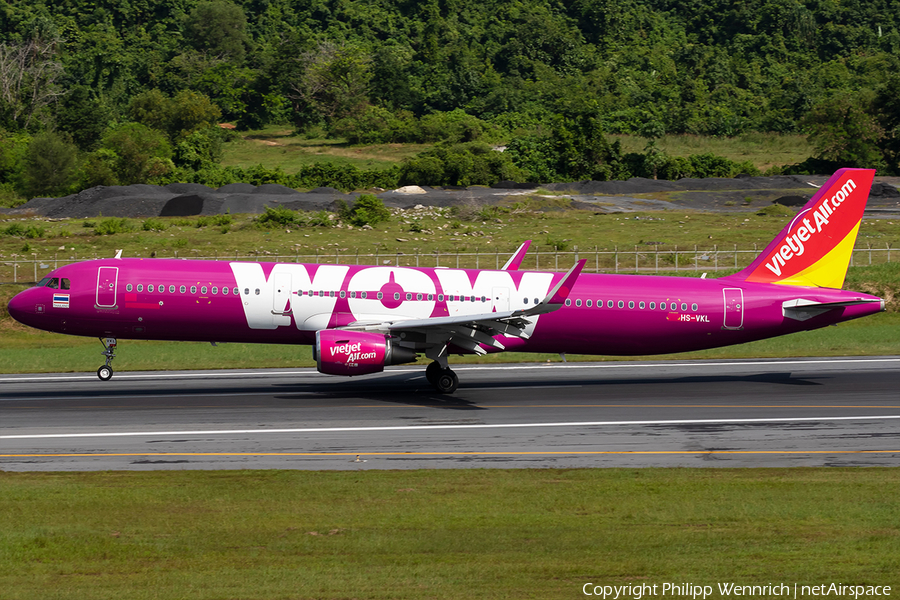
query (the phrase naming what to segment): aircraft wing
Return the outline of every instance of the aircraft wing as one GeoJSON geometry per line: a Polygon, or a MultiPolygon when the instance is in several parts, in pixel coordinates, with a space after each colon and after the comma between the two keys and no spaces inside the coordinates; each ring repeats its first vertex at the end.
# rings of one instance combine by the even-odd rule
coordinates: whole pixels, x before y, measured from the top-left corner
{"type": "Polygon", "coordinates": [[[543,300],[533,307],[508,311],[421,319],[407,319],[387,320],[379,323],[369,322],[359,322],[353,323],[341,329],[373,331],[381,331],[399,335],[406,339],[430,346],[446,346],[452,344],[479,354],[485,354],[482,344],[501,350],[506,348],[493,336],[506,335],[528,339],[528,334],[524,331],[530,323],[529,317],[552,312],[561,308],[569,294],[586,261],[581,260],[552,288],[543,300]]]}

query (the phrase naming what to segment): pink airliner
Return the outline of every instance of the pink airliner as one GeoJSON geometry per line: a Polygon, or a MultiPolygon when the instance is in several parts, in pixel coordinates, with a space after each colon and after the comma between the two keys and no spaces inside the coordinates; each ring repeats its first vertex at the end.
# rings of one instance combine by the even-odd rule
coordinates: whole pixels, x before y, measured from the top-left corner
{"type": "Polygon", "coordinates": [[[47,331],[100,338],[107,361],[97,372],[101,381],[112,378],[111,364],[118,339],[311,344],[320,373],[349,376],[381,372],[385,366],[415,361],[420,352],[433,362],[424,370],[428,379],[441,393],[453,393],[460,381],[447,362],[451,354],[484,354],[503,351],[630,355],[671,353],[731,345],[830,325],[885,310],[882,298],[841,289],[874,175],[874,170],[842,169],[833,175],[750,266],[732,276],[715,279],[582,273],[583,259],[566,273],[518,271],[530,242],[524,243],[501,270],[204,261],[122,258],[86,261],[58,268],[11,300],[7,310],[19,322],[47,331]]]}

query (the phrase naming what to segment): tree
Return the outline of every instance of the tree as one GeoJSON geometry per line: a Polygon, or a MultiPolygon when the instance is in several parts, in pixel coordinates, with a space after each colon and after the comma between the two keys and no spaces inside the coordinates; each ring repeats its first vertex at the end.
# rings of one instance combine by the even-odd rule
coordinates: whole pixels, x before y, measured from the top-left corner
{"type": "Polygon", "coordinates": [[[109,124],[111,116],[109,109],[99,100],[93,97],[91,89],[86,86],[76,86],[69,91],[62,100],[57,108],[55,122],[58,129],[68,134],[81,150],[88,151],[95,149],[109,124]]]}
{"type": "Polygon", "coordinates": [[[330,42],[322,42],[314,50],[304,53],[299,59],[304,65],[298,76],[290,85],[289,97],[306,105],[328,123],[342,118],[359,114],[368,103],[368,88],[371,77],[370,57],[359,48],[354,46],[340,46],[330,42]]]}
{"type": "Polygon", "coordinates": [[[185,36],[197,50],[209,52],[213,55],[239,64],[244,60],[245,48],[248,41],[245,32],[247,20],[241,7],[233,3],[220,0],[214,0],[210,2],[200,2],[185,20],[185,36]]]}
{"type": "Polygon", "coordinates": [[[23,190],[28,197],[63,195],[74,182],[76,178],[78,167],[78,148],[55,133],[49,132],[34,138],[29,145],[24,158],[23,185],[23,190]]]}
{"type": "Polygon", "coordinates": [[[58,43],[56,39],[35,38],[21,43],[0,44],[0,124],[4,121],[13,126],[28,130],[37,115],[64,92],[56,84],[63,71],[62,64],[56,59],[56,51],[58,43]]]}
{"type": "Polygon", "coordinates": [[[842,94],[828,99],[816,105],[803,120],[803,124],[809,132],[808,141],[813,144],[816,152],[816,158],[832,161],[846,167],[876,167],[882,165],[882,156],[877,144],[883,135],[883,130],[876,120],[863,106],[865,101],[842,94]]]}
{"type": "Polygon", "coordinates": [[[163,175],[172,170],[173,165],[171,161],[172,149],[163,133],[149,128],[139,123],[132,122],[123,124],[107,132],[103,137],[102,150],[110,151],[106,155],[111,163],[110,167],[115,174],[119,184],[124,185],[143,183],[152,178],[163,175]]]}
{"type": "Polygon", "coordinates": [[[894,75],[877,91],[873,104],[873,110],[882,130],[882,134],[878,142],[879,148],[889,171],[894,174],[900,173],[900,76],[894,75]]]}
{"type": "Polygon", "coordinates": [[[221,115],[220,110],[205,95],[189,90],[183,90],[170,99],[157,88],[136,96],[129,105],[129,112],[133,120],[150,128],[165,132],[174,145],[197,132],[211,127],[216,124],[221,115]]]}

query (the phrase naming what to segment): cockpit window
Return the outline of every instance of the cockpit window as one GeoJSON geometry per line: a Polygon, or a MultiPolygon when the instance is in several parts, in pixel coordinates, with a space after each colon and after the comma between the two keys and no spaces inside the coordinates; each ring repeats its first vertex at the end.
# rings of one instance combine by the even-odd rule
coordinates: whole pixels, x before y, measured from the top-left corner
{"type": "Polygon", "coordinates": [[[49,283],[50,279],[49,277],[45,277],[38,282],[36,287],[45,287],[49,283]]]}
{"type": "Polygon", "coordinates": [[[70,280],[67,278],[63,278],[61,281],[61,285],[60,289],[67,290],[71,289],[70,288],[70,280]]]}

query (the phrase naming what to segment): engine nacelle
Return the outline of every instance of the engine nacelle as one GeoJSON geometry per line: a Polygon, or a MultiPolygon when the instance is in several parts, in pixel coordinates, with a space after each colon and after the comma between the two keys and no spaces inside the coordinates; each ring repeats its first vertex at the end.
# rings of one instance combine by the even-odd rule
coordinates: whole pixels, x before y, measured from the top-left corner
{"type": "Polygon", "coordinates": [[[349,376],[382,372],[386,365],[400,364],[416,360],[417,356],[414,350],[395,345],[392,340],[383,334],[329,329],[316,332],[315,356],[318,371],[327,374],[349,376]]]}

